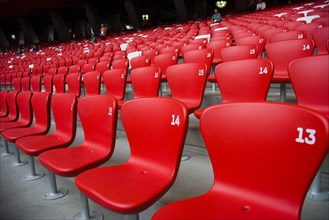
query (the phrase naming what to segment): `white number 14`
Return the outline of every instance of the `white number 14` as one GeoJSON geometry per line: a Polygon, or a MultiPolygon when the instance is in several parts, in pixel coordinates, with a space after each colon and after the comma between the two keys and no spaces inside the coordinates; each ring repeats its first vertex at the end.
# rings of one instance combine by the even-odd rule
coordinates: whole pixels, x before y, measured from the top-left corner
{"type": "Polygon", "coordinates": [[[171,125],[175,125],[179,126],[180,124],[180,120],[179,115],[175,116],[176,115],[172,115],[172,118],[171,125]]]}

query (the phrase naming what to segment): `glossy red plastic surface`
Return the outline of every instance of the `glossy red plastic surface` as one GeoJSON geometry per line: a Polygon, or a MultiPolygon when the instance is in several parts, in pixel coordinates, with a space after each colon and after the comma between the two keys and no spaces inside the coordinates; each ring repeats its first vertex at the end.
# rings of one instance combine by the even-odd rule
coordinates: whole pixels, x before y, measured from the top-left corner
{"type": "Polygon", "coordinates": [[[299,220],[305,196],[328,150],[328,118],[312,110],[293,105],[276,103],[234,103],[214,106],[206,110],[200,120],[201,133],[211,160],[214,174],[214,184],[208,193],[197,197],[174,202],[162,208],[153,216],[152,220],[163,219],[221,219],[225,220],[230,219],[292,219],[299,220]],[[309,134],[305,129],[313,129],[317,132],[311,142],[305,142],[309,134]],[[300,137],[300,131],[306,132],[300,137]]]}
{"type": "Polygon", "coordinates": [[[18,120],[14,121],[6,122],[2,122],[0,125],[0,132],[10,128],[22,127],[26,127],[30,125],[31,124],[33,119],[31,102],[32,92],[28,91],[22,91],[24,92],[19,92],[17,96],[17,104],[19,113],[19,117],[18,120]]]}
{"type": "Polygon", "coordinates": [[[97,203],[113,211],[126,214],[138,213],[146,209],[155,202],[168,190],[175,180],[178,170],[187,130],[188,120],[188,114],[185,105],[177,100],[168,98],[157,97],[155,98],[142,98],[127,101],[122,107],[121,112],[121,118],[127,136],[131,151],[130,158],[126,163],[119,165],[92,169],[78,175],[75,180],[77,187],[88,197],[97,203]]]}
{"type": "Polygon", "coordinates": [[[320,112],[329,117],[329,59],[329,55],[314,56],[298,59],[291,62],[289,66],[289,74],[294,91],[295,92],[298,105],[308,107],[316,110],[320,112]]]}
{"type": "Polygon", "coordinates": [[[126,87],[127,74],[125,69],[112,69],[104,72],[102,75],[106,90],[106,93],[111,95],[115,97],[118,100],[123,100],[125,95],[126,87]]]}
{"type": "Polygon", "coordinates": [[[272,82],[286,83],[290,82],[288,74],[288,66],[290,62],[296,59],[313,55],[314,45],[314,41],[309,39],[301,39],[299,40],[292,40],[276,42],[267,44],[266,48],[266,52],[269,59],[273,62],[275,67],[274,70],[274,74],[272,82]]]}
{"type": "Polygon", "coordinates": [[[117,113],[117,102],[113,96],[102,94],[104,95],[90,96],[81,98],[78,103],[78,112],[84,135],[84,141],[81,145],[73,147],[56,149],[44,152],[39,155],[38,158],[40,162],[44,167],[58,175],[65,176],[75,176],[85,170],[97,167],[109,159],[113,152],[115,144],[116,135],[117,113]]]}
{"type": "Polygon", "coordinates": [[[183,63],[168,67],[167,72],[167,80],[171,91],[172,97],[181,101],[187,106],[189,113],[192,113],[201,106],[207,80],[207,68],[206,64],[202,63],[183,63]]]}
{"type": "Polygon", "coordinates": [[[18,119],[19,112],[18,111],[17,100],[16,100],[18,92],[19,91],[15,90],[13,91],[9,91],[6,96],[6,101],[8,109],[8,113],[6,117],[4,117],[0,118],[0,122],[14,121],[18,119]]]}
{"type": "Polygon", "coordinates": [[[46,134],[48,131],[50,127],[50,119],[51,121],[50,114],[50,94],[46,92],[34,92],[32,96],[32,100],[31,100],[35,123],[29,127],[19,128],[15,128],[4,130],[1,134],[2,137],[6,140],[12,142],[14,142],[19,138],[32,135],[42,134],[46,134]]]}
{"type": "Polygon", "coordinates": [[[36,156],[43,152],[47,150],[69,146],[73,141],[75,136],[76,128],[76,115],[77,111],[76,109],[77,99],[75,95],[71,93],[64,94],[57,94],[52,96],[51,103],[52,111],[56,127],[55,131],[53,133],[45,135],[29,136],[18,139],[16,142],[17,147],[27,154],[32,156],[36,156]]]}

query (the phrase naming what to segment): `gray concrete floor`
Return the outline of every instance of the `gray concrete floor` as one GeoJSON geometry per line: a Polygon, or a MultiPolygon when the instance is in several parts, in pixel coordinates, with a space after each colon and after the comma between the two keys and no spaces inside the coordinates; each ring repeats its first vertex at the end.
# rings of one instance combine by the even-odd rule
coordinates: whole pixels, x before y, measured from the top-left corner
{"type": "MultiPolygon", "coordinates": [[[[57,176],[57,184],[59,188],[65,188],[69,190],[68,195],[56,200],[42,200],[41,195],[50,189],[47,172],[39,163],[35,158],[35,163],[37,172],[46,172],[45,177],[34,181],[23,181],[21,177],[29,172],[29,164],[19,167],[11,167],[10,164],[15,160],[15,156],[0,157],[0,220],[29,220],[46,219],[44,220],[71,219],[80,211],[80,201],[79,192],[74,183],[74,178],[68,178],[57,176]]],[[[140,213],[140,219],[150,219],[153,214],[161,207],[171,202],[203,194],[209,190],[213,181],[213,176],[210,162],[201,136],[199,132],[199,127],[198,120],[191,114],[188,133],[186,140],[183,154],[190,156],[190,160],[182,161],[176,181],[169,191],[158,201],[144,212],[140,213]]],[[[101,166],[105,166],[119,164],[125,162],[129,157],[129,147],[125,133],[119,119],[115,151],[109,161],[101,166]]],[[[302,219],[325,219],[329,219],[329,202],[321,202],[305,199],[302,214],[302,219]]],[[[89,200],[90,209],[99,211],[103,213],[105,219],[123,219],[124,216],[110,211],[89,200]]],[[[218,91],[212,92],[211,85],[208,84],[203,105],[204,106],[220,102],[221,98],[218,91]]],[[[322,190],[328,191],[329,187],[328,157],[324,163],[324,168],[322,176],[322,190]]],[[[277,85],[272,85],[269,93],[268,100],[273,101],[278,101],[279,94],[277,85]]],[[[80,126],[78,126],[77,136],[72,146],[78,145],[83,139],[83,133],[80,126]]],[[[295,103],[295,98],[291,87],[288,87],[288,102],[295,103]]],[[[9,146],[10,152],[14,151],[15,145],[11,142],[9,146]]],[[[27,160],[27,156],[21,152],[21,160],[27,160]]],[[[127,92],[127,98],[131,97],[131,93],[127,92]]],[[[163,95],[168,95],[165,90],[163,95]]],[[[2,152],[4,148],[0,148],[2,152]]]]}

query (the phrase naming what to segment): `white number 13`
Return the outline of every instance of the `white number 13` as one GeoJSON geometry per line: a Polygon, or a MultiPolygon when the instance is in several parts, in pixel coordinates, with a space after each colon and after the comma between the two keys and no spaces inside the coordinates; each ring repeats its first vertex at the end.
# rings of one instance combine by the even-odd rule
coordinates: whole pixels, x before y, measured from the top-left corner
{"type": "Polygon", "coordinates": [[[317,130],[311,129],[306,129],[306,133],[308,134],[308,137],[303,137],[304,135],[304,129],[300,127],[298,127],[297,129],[298,133],[299,131],[298,138],[296,138],[296,142],[300,143],[304,143],[305,142],[306,144],[313,145],[315,143],[316,139],[315,135],[316,131],[317,130]]]}

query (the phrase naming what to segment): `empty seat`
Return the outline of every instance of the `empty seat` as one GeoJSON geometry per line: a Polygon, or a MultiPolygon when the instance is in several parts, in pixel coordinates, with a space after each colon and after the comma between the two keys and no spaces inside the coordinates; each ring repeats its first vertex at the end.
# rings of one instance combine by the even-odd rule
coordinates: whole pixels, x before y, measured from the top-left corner
{"type": "Polygon", "coordinates": [[[317,50],[317,54],[321,55],[328,54],[328,53],[327,49],[326,44],[329,39],[329,27],[322,27],[324,28],[319,28],[314,30],[313,33],[313,38],[315,42],[315,45],[317,50]]]}
{"type": "Polygon", "coordinates": [[[8,92],[8,90],[1,90],[0,93],[0,118],[7,116],[8,112],[8,106],[6,100],[6,96],[8,92]]]}
{"type": "MultiPolygon", "coordinates": [[[[316,56],[303,58],[292,61],[289,65],[289,74],[293,88],[295,92],[298,105],[310,108],[315,110],[323,114],[329,118],[329,96],[328,92],[329,88],[329,55],[323,55],[321,56],[316,56]]],[[[321,184],[322,170],[320,169],[317,174],[308,193],[308,198],[319,201],[325,201],[329,199],[329,195],[328,190],[324,191],[321,191],[321,184]]]]}
{"type": "Polygon", "coordinates": [[[64,195],[64,192],[57,197],[53,197],[58,191],[55,179],[55,174],[62,176],[69,177],[75,176],[84,171],[98,166],[107,161],[111,156],[114,150],[116,135],[117,113],[117,103],[115,98],[109,95],[103,95],[85,97],[80,99],[78,103],[78,112],[82,127],[83,128],[84,140],[79,146],[51,150],[41,153],[38,157],[41,164],[49,171],[49,175],[53,176],[50,183],[52,192],[41,195],[43,199],[57,199],[64,195]]]}
{"type": "Polygon", "coordinates": [[[52,94],[53,92],[53,75],[45,75],[43,78],[44,91],[49,93],[52,94]]]}
{"type": "Polygon", "coordinates": [[[293,105],[277,103],[232,103],[223,105],[213,106],[205,111],[200,120],[200,128],[212,165],[214,176],[214,182],[212,188],[206,193],[200,196],[174,202],[162,208],[153,215],[152,220],[165,219],[300,219],[302,207],[307,190],[328,151],[328,122],[326,117],[314,111],[293,105]]]}
{"type": "Polygon", "coordinates": [[[8,112],[7,116],[3,117],[0,118],[0,122],[15,121],[18,119],[19,111],[18,113],[17,99],[18,91],[16,90],[12,91],[9,91],[6,95],[6,101],[8,108],[8,112]]]}
{"type": "Polygon", "coordinates": [[[56,94],[61,93],[65,93],[65,81],[66,75],[62,74],[58,74],[53,76],[53,84],[55,88],[55,92],[56,94]]]}
{"type": "Polygon", "coordinates": [[[118,100],[123,100],[125,95],[126,87],[127,74],[125,69],[113,69],[105,71],[102,75],[103,81],[105,85],[106,91],[106,93],[111,95],[115,97],[118,100]]]}
{"type": "Polygon", "coordinates": [[[23,177],[24,180],[34,180],[39,178],[43,176],[42,174],[36,174],[34,166],[34,156],[37,156],[43,152],[49,150],[69,146],[73,141],[75,137],[76,129],[76,115],[77,111],[76,109],[77,99],[75,95],[70,93],[65,94],[56,94],[52,96],[51,103],[52,114],[53,114],[55,125],[55,130],[51,133],[44,135],[36,135],[19,138],[16,142],[17,147],[22,151],[29,156],[29,161],[31,168],[31,173],[23,177]]]}
{"type": "Polygon", "coordinates": [[[239,60],[253,59],[257,58],[258,52],[258,46],[254,44],[251,44],[247,45],[239,45],[228,47],[223,48],[221,51],[221,55],[223,62],[225,62],[239,60]]]}
{"type": "Polygon", "coordinates": [[[85,90],[86,96],[92,95],[96,95],[100,94],[100,86],[101,80],[100,73],[97,71],[91,71],[93,72],[88,72],[84,74],[83,78],[83,82],[85,90]]]}
{"type": "Polygon", "coordinates": [[[170,187],[173,184],[177,174],[186,134],[188,122],[188,113],[185,105],[179,101],[174,99],[159,97],[154,98],[142,98],[127,101],[122,107],[121,112],[121,119],[127,136],[131,151],[129,160],[123,164],[92,169],[81,173],[76,177],[75,182],[78,188],[81,192],[81,198],[83,209],[83,215],[79,218],[88,219],[91,215],[88,209],[88,198],[108,209],[112,211],[128,215],[133,215],[137,217],[138,213],[146,209],[159,199],[170,187]]]}
{"type": "MultiPolygon", "coordinates": [[[[137,98],[154,97],[158,96],[161,79],[161,70],[159,67],[155,66],[150,66],[148,67],[142,67],[134,69],[130,72],[130,76],[132,84],[134,94],[133,98],[137,98]]],[[[125,101],[118,101],[119,109],[121,109],[121,107],[125,101]]]]}
{"type": "Polygon", "coordinates": [[[289,83],[290,81],[288,74],[288,67],[289,63],[295,59],[310,56],[313,54],[314,46],[314,41],[310,39],[302,39],[298,40],[293,40],[270,43],[266,46],[266,52],[269,59],[273,61],[275,67],[274,72],[272,83],[280,83],[280,101],[285,103],[286,99],[286,83],[289,83]]]}
{"type": "Polygon", "coordinates": [[[204,48],[206,49],[194,50],[186,52],[185,51],[183,58],[184,58],[184,62],[189,63],[195,63],[199,62],[200,63],[204,63],[207,67],[207,76],[209,76],[213,60],[213,50],[208,48],[204,48]]]}
{"type": "Polygon", "coordinates": [[[31,90],[34,92],[41,92],[41,77],[42,76],[39,75],[31,77],[30,82],[31,86],[31,90]]]}
{"type": "Polygon", "coordinates": [[[71,73],[66,76],[65,80],[68,88],[68,92],[75,94],[78,97],[80,97],[81,93],[81,88],[82,74],[79,72],[74,72],[76,73],[71,73]]]}
{"type": "MultiPolygon", "coordinates": [[[[273,64],[270,60],[266,59],[251,59],[247,60],[241,60],[228,62],[220,64],[215,68],[215,74],[218,86],[220,90],[222,98],[222,104],[233,102],[262,102],[266,100],[271,81],[273,74],[273,64]]],[[[194,114],[197,118],[201,118],[200,117],[207,107],[195,110],[194,114]]]]}
{"type": "Polygon", "coordinates": [[[143,67],[150,66],[150,57],[146,55],[143,55],[135,57],[130,60],[131,69],[133,69],[143,67]]]}
{"type": "Polygon", "coordinates": [[[305,39],[306,38],[306,34],[305,31],[300,30],[296,30],[294,31],[290,31],[279,33],[274,34],[268,37],[270,42],[275,42],[289,40],[305,39]]]}
{"type": "Polygon", "coordinates": [[[192,113],[201,106],[204,94],[206,84],[207,80],[207,68],[206,64],[202,63],[181,63],[183,64],[178,64],[168,67],[167,72],[167,78],[169,86],[171,91],[172,97],[181,101],[186,104],[189,114],[192,113]]]}
{"type": "MultiPolygon", "coordinates": [[[[38,135],[45,134],[49,131],[51,118],[50,117],[50,93],[46,92],[38,93],[40,92],[34,92],[32,96],[31,102],[34,118],[34,122],[31,126],[27,127],[23,127],[7,129],[1,132],[1,135],[5,141],[4,143],[6,148],[9,153],[8,146],[7,142],[14,142],[18,139],[22,137],[33,135],[38,135]]],[[[20,161],[20,156],[18,148],[15,145],[16,157],[16,161],[11,164],[13,166],[21,166],[27,163],[20,161]]],[[[31,176],[38,176],[34,172],[31,176]]]]}

